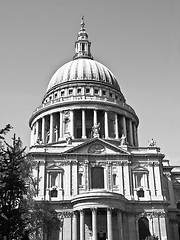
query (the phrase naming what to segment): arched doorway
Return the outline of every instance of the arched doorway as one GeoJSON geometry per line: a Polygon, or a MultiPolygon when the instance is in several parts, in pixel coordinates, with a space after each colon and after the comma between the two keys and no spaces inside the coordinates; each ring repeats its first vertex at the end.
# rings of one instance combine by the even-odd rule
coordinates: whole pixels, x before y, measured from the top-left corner
{"type": "Polygon", "coordinates": [[[145,217],[141,217],[138,221],[139,238],[139,240],[145,240],[146,237],[150,236],[149,226],[149,222],[147,218],[145,217]]]}

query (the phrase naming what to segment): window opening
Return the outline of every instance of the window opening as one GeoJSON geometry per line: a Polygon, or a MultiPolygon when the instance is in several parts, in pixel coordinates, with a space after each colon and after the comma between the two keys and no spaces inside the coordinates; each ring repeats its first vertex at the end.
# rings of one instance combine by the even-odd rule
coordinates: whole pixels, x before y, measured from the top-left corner
{"type": "Polygon", "coordinates": [[[69,95],[72,95],[73,93],[73,89],[69,89],[69,95]]]}
{"type": "Polygon", "coordinates": [[[77,94],[81,94],[81,88],[78,88],[77,90],[77,94]]]}
{"type": "Polygon", "coordinates": [[[89,94],[90,92],[90,88],[86,88],[86,93],[89,94]]]}
{"type": "Polygon", "coordinates": [[[117,175],[115,174],[113,174],[113,184],[114,186],[117,185],[117,175]]]}
{"type": "Polygon", "coordinates": [[[141,217],[138,221],[139,236],[139,240],[141,240],[145,239],[151,235],[149,229],[149,222],[147,218],[145,217],[141,217]]]}
{"type": "Polygon", "coordinates": [[[93,189],[102,188],[100,189],[104,188],[104,168],[102,167],[93,167],[91,170],[92,183],[92,187],[93,189]]]}
{"type": "Polygon", "coordinates": [[[106,90],[103,90],[102,93],[103,96],[106,96],[106,90]]]}
{"type": "Polygon", "coordinates": [[[99,94],[99,90],[98,89],[94,89],[94,94],[99,94]]]}

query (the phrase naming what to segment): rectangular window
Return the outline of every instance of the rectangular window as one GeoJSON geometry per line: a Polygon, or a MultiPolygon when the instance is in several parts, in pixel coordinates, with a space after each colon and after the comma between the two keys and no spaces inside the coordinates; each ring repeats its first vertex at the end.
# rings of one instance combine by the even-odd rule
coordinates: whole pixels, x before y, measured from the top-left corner
{"type": "Polygon", "coordinates": [[[86,94],[89,94],[90,92],[90,88],[86,88],[86,94]]]}
{"type": "Polygon", "coordinates": [[[106,91],[104,89],[102,92],[103,97],[104,96],[106,95],[106,91]]]}
{"type": "Polygon", "coordinates": [[[61,95],[62,97],[66,94],[65,93],[64,91],[61,91],[61,95]]]}
{"type": "Polygon", "coordinates": [[[100,189],[104,188],[104,168],[102,167],[94,167],[90,170],[92,170],[91,174],[92,180],[92,188],[95,189],[100,188],[100,189]]]}
{"type": "Polygon", "coordinates": [[[77,90],[77,94],[81,94],[81,88],[78,88],[77,90]]]}
{"type": "Polygon", "coordinates": [[[94,94],[99,94],[99,90],[98,89],[94,89],[94,94]]]}
{"type": "Polygon", "coordinates": [[[73,89],[69,89],[69,95],[72,95],[73,93],[73,89]]]}

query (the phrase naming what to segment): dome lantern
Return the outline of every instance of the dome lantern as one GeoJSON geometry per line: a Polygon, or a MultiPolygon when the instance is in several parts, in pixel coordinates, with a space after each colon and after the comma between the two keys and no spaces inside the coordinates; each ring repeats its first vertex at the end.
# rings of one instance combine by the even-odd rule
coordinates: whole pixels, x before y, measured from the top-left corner
{"type": "Polygon", "coordinates": [[[92,54],[91,56],[90,49],[91,43],[88,39],[88,35],[84,27],[85,25],[84,20],[84,16],[82,16],[81,21],[81,25],[80,23],[81,27],[80,30],[78,34],[77,41],[75,43],[75,54],[73,58],[73,59],[82,58],[86,58],[93,59],[92,54]]]}

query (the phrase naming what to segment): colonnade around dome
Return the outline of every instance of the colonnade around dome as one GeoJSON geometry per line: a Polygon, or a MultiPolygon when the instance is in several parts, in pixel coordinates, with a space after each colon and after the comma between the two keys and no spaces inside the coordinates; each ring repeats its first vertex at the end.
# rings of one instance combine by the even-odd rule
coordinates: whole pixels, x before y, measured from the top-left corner
{"type": "Polygon", "coordinates": [[[93,127],[99,124],[98,137],[105,139],[114,139],[119,140],[123,134],[126,136],[128,145],[134,146],[138,146],[137,128],[137,124],[131,119],[117,113],[98,109],[92,109],[79,109],[59,111],[55,111],[50,114],[45,113],[44,116],[35,121],[32,127],[31,134],[31,146],[41,144],[46,144],[58,142],[64,140],[68,138],[75,139],[85,139],[94,137],[93,132],[93,127]]]}

